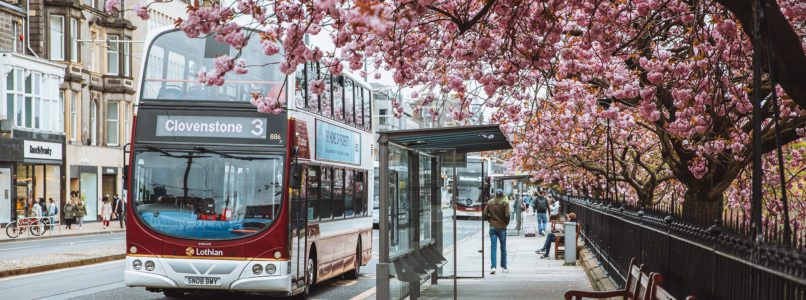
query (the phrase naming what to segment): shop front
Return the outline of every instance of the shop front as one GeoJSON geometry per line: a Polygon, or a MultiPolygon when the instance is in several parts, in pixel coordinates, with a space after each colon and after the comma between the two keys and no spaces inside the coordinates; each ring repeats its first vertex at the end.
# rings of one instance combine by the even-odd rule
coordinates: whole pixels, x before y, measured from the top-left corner
{"type": "Polygon", "coordinates": [[[20,217],[30,215],[31,201],[44,201],[48,202],[52,199],[58,206],[64,202],[63,176],[64,170],[63,159],[63,135],[46,135],[47,140],[34,140],[15,138],[0,138],[0,169],[0,223],[6,224],[20,217]],[[53,142],[61,140],[62,142],[53,142]]]}
{"type": "Polygon", "coordinates": [[[72,201],[81,200],[86,206],[87,213],[83,221],[100,221],[100,210],[103,198],[107,196],[111,199],[117,194],[121,194],[122,180],[120,174],[120,170],[122,166],[122,150],[115,148],[100,147],[79,145],[67,145],[67,158],[69,173],[69,182],[68,187],[72,201]]]}

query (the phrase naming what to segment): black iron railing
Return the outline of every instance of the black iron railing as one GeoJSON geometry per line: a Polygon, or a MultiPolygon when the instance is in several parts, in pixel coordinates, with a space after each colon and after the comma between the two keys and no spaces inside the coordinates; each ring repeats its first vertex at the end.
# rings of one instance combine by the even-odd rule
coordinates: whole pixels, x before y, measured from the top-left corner
{"type": "Polygon", "coordinates": [[[730,225],[730,215],[723,218],[728,220],[726,225],[704,227],[678,221],[673,210],[644,210],[603,203],[590,198],[563,196],[564,211],[576,213],[578,220],[583,226],[582,236],[591,250],[619,284],[623,285],[630,259],[634,257],[647,266],[649,272],[660,272],[664,278],[663,286],[680,299],[690,294],[702,299],[806,299],[806,255],[802,244],[785,247],[773,226],[761,241],[753,241],[740,224],[730,225]]]}

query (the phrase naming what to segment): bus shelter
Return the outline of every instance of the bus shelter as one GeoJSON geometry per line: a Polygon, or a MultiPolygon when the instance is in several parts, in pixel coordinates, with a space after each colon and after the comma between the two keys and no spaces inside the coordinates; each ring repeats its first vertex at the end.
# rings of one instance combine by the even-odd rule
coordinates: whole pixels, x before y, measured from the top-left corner
{"type": "MultiPolygon", "coordinates": [[[[439,278],[451,278],[455,297],[457,289],[457,247],[452,247],[452,275],[440,276],[442,268],[449,262],[443,255],[444,222],[440,189],[442,184],[441,171],[444,164],[453,168],[451,184],[456,191],[456,168],[467,153],[512,149],[510,141],[498,125],[474,126],[436,128],[379,132],[379,246],[379,260],[377,266],[377,299],[387,299],[418,298],[422,283],[438,284],[439,278]]],[[[456,244],[456,218],[453,218],[453,240],[456,244]]],[[[456,192],[451,195],[455,204],[456,192]]]]}

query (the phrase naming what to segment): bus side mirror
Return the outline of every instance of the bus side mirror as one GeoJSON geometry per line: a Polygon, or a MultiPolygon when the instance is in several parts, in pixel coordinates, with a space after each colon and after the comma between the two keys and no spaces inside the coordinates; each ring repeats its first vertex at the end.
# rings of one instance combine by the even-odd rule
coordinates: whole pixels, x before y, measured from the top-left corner
{"type": "Polygon", "coordinates": [[[297,163],[293,163],[291,166],[290,170],[289,187],[292,189],[300,189],[301,187],[302,175],[302,167],[301,165],[297,163]]]}
{"type": "Polygon", "coordinates": [[[122,173],[123,171],[122,178],[124,182],[128,179],[129,170],[129,166],[128,165],[124,165],[123,168],[122,173]]]}

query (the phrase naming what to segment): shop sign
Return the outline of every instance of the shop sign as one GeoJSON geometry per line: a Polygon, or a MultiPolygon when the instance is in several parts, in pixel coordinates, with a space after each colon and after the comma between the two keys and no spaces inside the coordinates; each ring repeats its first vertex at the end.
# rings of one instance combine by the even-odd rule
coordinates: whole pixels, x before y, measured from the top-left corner
{"type": "Polygon", "coordinates": [[[359,165],[361,164],[361,139],[359,133],[325,122],[316,120],[316,159],[359,165]]]}
{"type": "Polygon", "coordinates": [[[117,174],[117,168],[115,167],[103,167],[103,174],[111,175],[112,174],[117,174]]]}
{"type": "Polygon", "coordinates": [[[24,158],[29,159],[38,159],[61,160],[62,158],[62,145],[58,143],[54,143],[34,141],[24,140],[24,158]]]}

